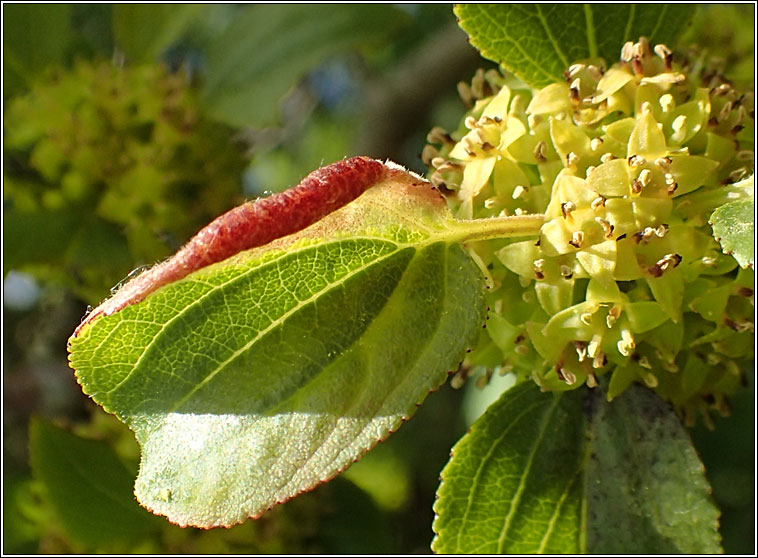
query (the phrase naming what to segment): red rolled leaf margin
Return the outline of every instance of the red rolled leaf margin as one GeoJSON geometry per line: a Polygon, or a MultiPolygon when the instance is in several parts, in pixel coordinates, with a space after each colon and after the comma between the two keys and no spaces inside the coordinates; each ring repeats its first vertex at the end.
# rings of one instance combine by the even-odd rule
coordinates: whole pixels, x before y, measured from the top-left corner
{"type": "MultiPolygon", "coordinates": [[[[277,239],[297,232],[315,223],[327,215],[356,199],[369,188],[399,173],[407,177],[409,173],[397,165],[359,156],[336,162],[311,172],[298,185],[278,194],[245,203],[221,215],[201,230],[173,256],[131,279],[86,316],[73,333],[76,337],[83,327],[101,316],[108,316],[127,306],[140,302],[148,295],[163,286],[178,280],[199,269],[224,260],[242,251],[264,245],[277,239]]],[[[418,176],[420,182],[426,182],[418,176]]]]}

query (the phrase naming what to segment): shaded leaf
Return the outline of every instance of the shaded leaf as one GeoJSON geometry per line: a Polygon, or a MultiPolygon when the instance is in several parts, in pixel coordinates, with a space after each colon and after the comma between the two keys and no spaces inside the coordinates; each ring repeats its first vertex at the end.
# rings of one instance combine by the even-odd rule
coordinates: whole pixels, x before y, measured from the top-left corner
{"type": "Polygon", "coordinates": [[[113,28],[116,41],[130,63],[152,62],[184,32],[191,23],[202,16],[209,6],[201,4],[138,4],[118,4],[113,7],[113,28]]]}
{"type": "Polygon", "coordinates": [[[73,37],[70,21],[72,6],[67,4],[9,4],[3,4],[3,81],[4,97],[11,92],[17,92],[30,85],[32,80],[44,69],[64,62],[73,37]]]}
{"type": "Polygon", "coordinates": [[[721,245],[724,252],[732,255],[743,268],[753,268],[755,261],[755,231],[754,227],[755,219],[755,210],[754,199],[751,197],[725,204],[714,211],[710,218],[714,236],[721,245]]]}
{"type": "Polygon", "coordinates": [[[607,381],[603,378],[600,386],[592,390],[585,388],[562,393],[541,393],[536,385],[528,381],[508,390],[472,427],[453,449],[452,458],[443,471],[435,511],[433,550],[443,553],[583,553],[604,554],[719,553],[718,512],[712,502],[702,466],[684,428],[670,407],[651,391],[634,383],[609,404],[605,395],[607,381]]]}
{"type": "Polygon", "coordinates": [[[11,473],[6,469],[3,480],[3,554],[34,554],[38,549],[44,515],[41,509],[40,499],[36,493],[34,481],[29,477],[11,473]]]}
{"type": "Polygon", "coordinates": [[[134,266],[121,228],[96,216],[68,210],[52,211],[45,210],[21,211],[10,209],[5,212],[3,219],[5,270],[17,269],[25,271],[40,279],[66,285],[86,301],[95,303],[103,297],[114,283],[125,277],[134,266]]]}
{"type": "Polygon", "coordinates": [[[78,229],[78,221],[80,216],[70,211],[47,211],[43,210],[28,212],[24,212],[8,209],[3,214],[4,256],[7,269],[13,269],[28,264],[56,262],[62,260],[71,242],[71,238],[78,229]]]}
{"type": "Polygon", "coordinates": [[[209,46],[207,58],[207,73],[203,91],[210,115],[219,120],[237,126],[264,126],[276,123],[279,101],[296,82],[330,55],[380,40],[393,31],[404,18],[404,14],[392,5],[360,5],[356,4],[334,5],[293,4],[283,5],[268,4],[246,6],[226,31],[209,46]]]}
{"type": "Polygon", "coordinates": [[[596,554],[669,554],[673,553],[704,554],[721,552],[718,524],[719,511],[712,502],[703,467],[686,431],[670,407],[651,391],[634,383],[619,397],[609,404],[604,401],[602,393],[595,393],[592,414],[589,420],[591,450],[586,472],[587,551],[596,554]]]}
{"type": "Polygon", "coordinates": [[[67,534],[80,543],[89,546],[122,550],[135,541],[160,529],[161,522],[138,505],[132,492],[133,472],[129,471],[105,443],[82,438],[42,420],[32,421],[30,435],[30,449],[32,466],[35,477],[44,485],[47,496],[67,534]]]}
{"type": "Polygon", "coordinates": [[[471,42],[483,56],[500,64],[530,86],[540,87],[563,80],[562,74],[572,63],[591,57],[603,57],[608,65],[617,60],[624,42],[646,36],[652,44],[669,42],[673,44],[693,15],[695,6],[683,4],[460,4],[454,8],[460,25],[469,36],[471,42]]]}
{"type": "Polygon", "coordinates": [[[434,508],[437,515],[433,527],[436,534],[432,547],[435,552],[488,554],[495,553],[580,553],[580,538],[583,442],[582,400],[583,390],[560,393],[542,393],[533,382],[525,382],[510,389],[472,426],[470,432],[454,446],[451,460],[441,474],[442,481],[434,508]]]}
{"type": "Polygon", "coordinates": [[[479,333],[484,311],[482,276],[474,261],[456,241],[476,222],[454,223],[439,193],[409,176],[407,182],[391,181],[372,187],[358,199],[301,232],[239,254],[158,289],[141,302],[91,322],[70,340],[70,361],[85,392],[134,429],[143,451],[135,492],[145,506],[179,524],[204,526],[233,525],[332,477],[401,425],[431,389],[438,387],[479,333]]]}
{"type": "Polygon", "coordinates": [[[321,521],[318,527],[318,533],[324,544],[326,553],[348,555],[373,554],[393,554],[393,533],[386,515],[380,510],[368,494],[343,476],[336,479],[327,486],[331,499],[330,513],[319,514],[321,521]]]}

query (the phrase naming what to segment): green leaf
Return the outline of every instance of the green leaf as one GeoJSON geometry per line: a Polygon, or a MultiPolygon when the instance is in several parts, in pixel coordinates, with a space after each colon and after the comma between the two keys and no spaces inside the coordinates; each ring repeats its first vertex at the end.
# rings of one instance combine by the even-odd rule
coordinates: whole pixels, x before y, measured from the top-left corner
{"type": "Polygon", "coordinates": [[[351,203],[303,231],[204,268],[149,295],[145,300],[87,324],[70,342],[70,361],[85,392],[132,427],[143,450],[135,492],[143,505],[179,524],[207,527],[236,524],[335,476],[408,418],[430,390],[438,388],[479,333],[484,317],[483,279],[480,270],[459,242],[480,225],[487,229],[498,220],[454,222],[440,194],[409,176],[406,182],[391,180],[373,187],[351,203]]]}
{"type": "Polygon", "coordinates": [[[33,554],[37,552],[45,517],[43,512],[34,481],[28,476],[10,472],[8,467],[4,472],[3,485],[3,534],[2,549],[4,554],[33,554]]]}
{"type": "Polygon", "coordinates": [[[587,551],[596,554],[679,554],[708,554],[721,552],[718,525],[719,511],[712,502],[703,467],[686,431],[670,407],[651,391],[634,383],[619,397],[609,404],[605,402],[602,393],[595,394],[590,419],[591,450],[586,472],[587,551]]]}
{"type": "Polygon", "coordinates": [[[451,460],[442,472],[442,479],[434,509],[437,516],[433,525],[436,536],[431,546],[436,553],[469,553],[480,554],[503,553],[580,553],[580,530],[583,450],[582,390],[560,393],[541,393],[535,383],[525,382],[510,389],[473,425],[469,433],[454,446],[451,460]]]}
{"type": "Polygon", "coordinates": [[[181,36],[191,23],[197,20],[209,9],[209,5],[197,4],[118,4],[113,7],[113,28],[116,42],[131,63],[153,62],[162,52],[181,36]]]}
{"type": "Polygon", "coordinates": [[[714,211],[710,219],[714,236],[726,254],[731,254],[737,261],[742,268],[753,268],[755,260],[754,232],[755,212],[754,199],[751,197],[725,204],[714,211]]]}
{"type": "Polygon", "coordinates": [[[29,86],[36,76],[47,67],[58,65],[64,62],[74,35],[71,26],[71,14],[72,6],[68,4],[21,4],[3,4],[3,62],[4,96],[8,96],[9,90],[17,92],[29,86]]]}
{"type": "Polygon", "coordinates": [[[123,551],[136,541],[160,529],[161,523],[138,505],[132,492],[133,475],[105,443],[80,437],[42,420],[36,420],[31,423],[30,438],[30,453],[34,476],[44,485],[47,496],[67,534],[79,543],[91,547],[123,551]]]}
{"type": "Polygon", "coordinates": [[[458,4],[455,9],[459,24],[470,37],[470,41],[485,57],[498,63],[529,85],[539,87],[563,80],[562,74],[573,62],[592,57],[602,57],[610,65],[619,58],[623,44],[630,40],[637,41],[641,35],[647,37],[653,45],[663,42],[674,43],[693,15],[696,6],[685,4],[458,4]]]}
{"type": "Polygon", "coordinates": [[[10,208],[3,213],[4,250],[5,264],[9,270],[29,264],[55,262],[63,260],[66,252],[71,242],[72,235],[77,231],[81,216],[72,211],[48,211],[42,210],[26,212],[18,211],[10,208]]]}
{"type": "Polygon", "coordinates": [[[452,458],[443,471],[435,511],[433,551],[444,553],[587,553],[600,554],[719,553],[718,511],[712,502],[702,466],[683,426],[668,405],[648,389],[634,383],[610,403],[606,399],[607,380],[601,378],[601,387],[558,393],[543,393],[531,382],[522,383],[506,392],[453,448],[452,458]]]}
{"type": "Polygon", "coordinates": [[[214,118],[232,125],[263,127],[277,122],[278,105],[282,97],[309,71],[331,55],[382,40],[390,34],[406,16],[392,5],[368,5],[350,4],[338,5],[290,4],[286,5],[266,4],[245,7],[225,32],[210,44],[207,56],[207,73],[203,93],[210,113],[214,118]]]}

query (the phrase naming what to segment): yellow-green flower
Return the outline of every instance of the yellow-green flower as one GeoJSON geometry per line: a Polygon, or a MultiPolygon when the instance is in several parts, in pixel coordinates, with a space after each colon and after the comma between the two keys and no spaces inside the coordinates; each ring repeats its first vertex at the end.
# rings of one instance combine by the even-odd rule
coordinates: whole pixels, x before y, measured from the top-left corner
{"type": "Polygon", "coordinates": [[[488,78],[494,94],[477,98],[459,130],[450,134],[436,128],[425,153],[432,167],[431,180],[442,189],[459,219],[544,212],[545,222],[538,238],[525,241],[506,240],[483,242],[473,248],[491,276],[489,333],[470,356],[467,366],[497,367],[531,375],[543,389],[572,389],[585,383],[594,388],[598,376],[610,372],[609,398],[615,397],[633,381],[641,381],[675,403],[688,420],[713,408],[726,411],[725,397],[743,381],[741,366],[752,354],[752,270],[738,270],[735,260],[721,253],[705,220],[715,207],[734,198],[752,194],[752,182],[737,183],[753,175],[753,96],[738,94],[720,75],[706,75],[676,57],[663,45],[650,46],[644,38],[623,47],[620,62],[607,69],[602,59],[576,63],[565,72],[566,81],[534,91],[511,80],[488,78]]]}

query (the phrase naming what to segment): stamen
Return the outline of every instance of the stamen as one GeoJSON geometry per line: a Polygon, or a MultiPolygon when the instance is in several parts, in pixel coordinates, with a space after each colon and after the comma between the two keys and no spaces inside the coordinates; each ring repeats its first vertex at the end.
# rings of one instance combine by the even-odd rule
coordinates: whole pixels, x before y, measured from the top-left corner
{"type": "Polygon", "coordinates": [[[644,165],[648,162],[645,158],[635,154],[627,158],[628,165],[633,168],[644,165]]]}
{"type": "Polygon", "coordinates": [[[580,103],[580,93],[581,81],[578,77],[571,82],[569,91],[570,99],[574,104],[580,103]]]}
{"type": "Polygon", "coordinates": [[[659,100],[659,104],[664,112],[668,112],[672,108],[674,104],[674,100],[671,94],[663,94],[659,100]]]}
{"type": "Polygon", "coordinates": [[[576,63],[569,67],[567,73],[570,78],[574,78],[576,75],[578,73],[586,67],[585,65],[580,63],[576,63]]]}
{"type": "Polygon", "coordinates": [[[583,341],[574,341],[573,343],[577,352],[579,362],[583,362],[587,356],[587,343],[583,341]]]}
{"type": "Polygon", "coordinates": [[[663,238],[667,233],[669,229],[669,225],[667,224],[660,224],[655,230],[655,235],[659,237],[659,238],[663,238]]]}
{"type": "Polygon", "coordinates": [[[444,157],[441,157],[437,156],[439,157],[434,157],[431,161],[431,165],[436,169],[438,169],[444,164],[446,160],[444,157]]]}
{"type": "Polygon", "coordinates": [[[662,157],[655,160],[655,165],[662,171],[667,172],[670,168],[672,161],[670,157],[666,156],[667,157],[662,157]]]}
{"type": "Polygon", "coordinates": [[[595,355],[593,359],[593,363],[592,365],[595,370],[601,368],[607,364],[607,357],[604,353],[600,352],[595,355]]]}
{"type": "Polygon", "coordinates": [[[634,53],[634,43],[631,41],[627,41],[623,46],[621,52],[621,60],[625,62],[632,60],[634,53]]]}
{"type": "Polygon", "coordinates": [[[457,88],[459,96],[464,104],[467,108],[471,108],[473,105],[473,96],[471,90],[471,88],[466,82],[462,81],[457,84],[457,88]]]}
{"type": "Polygon", "coordinates": [[[576,208],[575,204],[570,201],[568,201],[561,204],[561,209],[564,219],[568,217],[576,208]]]}
{"type": "Polygon", "coordinates": [[[545,259],[538,259],[533,262],[533,268],[536,278],[540,280],[544,279],[544,275],[543,268],[545,263],[545,259]]]}
{"type": "Polygon", "coordinates": [[[534,152],[535,159],[539,162],[544,162],[547,160],[546,155],[546,143],[542,140],[537,143],[535,147],[534,152]]]}
{"type": "Polygon", "coordinates": [[[728,101],[722,108],[717,117],[717,120],[720,122],[727,120],[732,110],[733,106],[731,101],[728,101]]]}
{"type": "Polygon", "coordinates": [[[447,131],[440,127],[436,126],[431,129],[427,136],[427,141],[431,143],[454,145],[455,142],[447,131]]]}
{"type": "Polygon", "coordinates": [[[599,217],[595,217],[595,221],[602,226],[604,232],[605,238],[611,238],[612,234],[614,230],[614,226],[604,219],[599,217]]]}
{"type": "Polygon", "coordinates": [[[651,181],[651,173],[649,169],[643,169],[640,173],[638,177],[638,178],[642,184],[643,187],[649,185],[651,181]]]}
{"type": "Polygon", "coordinates": [[[673,132],[671,136],[671,139],[678,142],[683,140],[686,132],[686,127],[687,117],[684,115],[680,115],[674,119],[671,125],[673,132]]]}
{"type": "Polygon", "coordinates": [[[439,156],[439,152],[437,148],[432,145],[426,144],[422,151],[421,157],[422,161],[427,167],[431,165],[432,161],[439,156]]]}
{"type": "Polygon", "coordinates": [[[671,70],[671,64],[673,56],[671,51],[665,44],[659,44],[654,47],[654,53],[662,59],[667,70],[671,70]]]}
{"type": "Polygon", "coordinates": [[[584,241],[584,233],[581,231],[577,231],[572,234],[572,238],[569,242],[569,244],[578,249],[583,245],[584,241]]]}
{"type": "Polygon", "coordinates": [[[528,346],[524,344],[519,344],[521,345],[517,345],[514,349],[514,352],[519,355],[522,356],[526,355],[529,351],[529,347],[528,346]]]}

